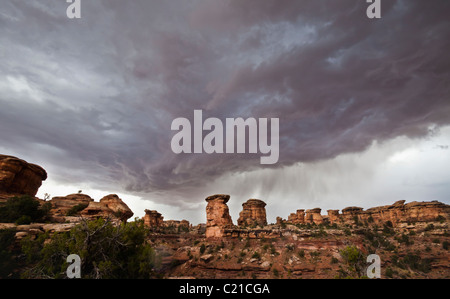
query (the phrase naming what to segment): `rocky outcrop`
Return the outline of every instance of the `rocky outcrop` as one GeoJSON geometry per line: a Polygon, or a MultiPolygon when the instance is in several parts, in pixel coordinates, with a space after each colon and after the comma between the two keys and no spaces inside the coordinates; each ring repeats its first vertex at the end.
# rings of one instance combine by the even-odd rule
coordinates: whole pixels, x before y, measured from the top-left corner
{"type": "Polygon", "coordinates": [[[182,219],[184,220],[169,220],[163,221],[163,227],[167,227],[177,229],[177,230],[180,229],[188,230],[190,228],[190,224],[189,221],[182,219]]]}
{"type": "Polygon", "coordinates": [[[88,206],[90,202],[95,201],[90,196],[80,193],[75,194],[71,194],[64,197],[53,197],[49,202],[52,206],[51,212],[53,221],[62,223],[67,221],[72,222],[67,217],[75,216],[77,212],[79,212],[88,206]]]}
{"type": "Polygon", "coordinates": [[[305,223],[305,210],[303,209],[299,209],[295,212],[297,213],[291,213],[288,218],[288,222],[295,224],[301,224],[305,223]]]}
{"type": "Polygon", "coordinates": [[[229,213],[229,209],[226,203],[227,203],[230,197],[229,195],[219,194],[218,194],[207,197],[205,200],[207,201],[206,214],[207,219],[206,228],[206,238],[217,237],[223,237],[224,233],[224,229],[233,227],[232,219],[229,213]]]}
{"type": "Polygon", "coordinates": [[[239,226],[263,226],[267,225],[266,212],[265,207],[266,203],[260,200],[256,199],[249,199],[248,201],[242,204],[243,208],[244,209],[240,212],[240,216],[237,221],[239,226]]]}
{"type": "Polygon", "coordinates": [[[328,216],[328,221],[332,223],[334,223],[338,221],[339,221],[339,210],[327,210],[328,216]]]}
{"type": "Polygon", "coordinates": [[[312,209],[306,210],[305,223],[312,223],[319,224],[323,223],[323,218],[321,214],[321,209],[319,208],[314,208],[316,209],[312,209]]]}
{"type": "Polygon", "coordinates": [[[364,210],[363,208],[353,206],[342,209],[342,213],[339,213],[339,210],[327,210],[328,215],[323,217],[320,213],[321,209],[319,208],[307,210],[304,219],[302,223],[303,210],[297,210],[297,213],[293,213],[289,215],[287,222],[294,224],[304,223],[319,224],[326,222],[331,224],[335,223],[340,224],[354,224],[358,222],[365,222],[369,223],[382,224],[389,221],[394,225],[402,223],[425,222],[440,220],[446,221],[450,220],[450,205],[445,204],[437,201],[425,202],[416,202],[406,203],[402,200],[389,205],[375,207],[364,210]]]}
{"type": "Polygon", "coordinates": [[[105,206],[112,211],[113,215],[123,221],[126,221],[133,216],[134,213],[131,210],[116,194],[110,194],[100,199],[100,204],[104,205],[105,206]]]}
{"type": "Polygon", "coordinates": [[[28,195],[34,197],[42,183],[47,177],[46,171],[41,167],[37,165],[29,163],[16,157],[4,155],[0,155],[0,193],[3,193],[15,195],[28,195]]]}
{"type": "Polygon", "coordinates": [[[124,222],[134,215],[133,213],[129,208],[117,195],[113,194],[108,195],[102,198],[100,202],[96,202],[88,195],[78,193],[76,194],[71,194],[64,197],[54,197],[49,201],[52,205],[52,211],[51,209],[52,219],[55,222],[78,222],[80,216],[86,218],[95,219],[100,217],[116,219],[124,222]]]}
{"type": "Polygon", "coordinates": [[[163,217],[161,213],[159,213],[155,210],[149,210],[147,209],[146,208],[144,218],[143,216],[144,224],[145,226],[151,228],[157,228],[162,226],[163,224],[163,217]]]}

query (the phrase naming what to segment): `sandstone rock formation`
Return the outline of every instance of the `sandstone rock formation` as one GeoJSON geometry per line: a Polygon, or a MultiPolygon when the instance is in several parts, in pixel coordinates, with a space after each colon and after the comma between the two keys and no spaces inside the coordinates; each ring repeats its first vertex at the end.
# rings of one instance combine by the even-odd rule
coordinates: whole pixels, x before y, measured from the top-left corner
{"type": "Polygon", "coordinates": [[[80,193],[75,194],[71,194],[64,197],[54,197],[49,201],[52,206],[51,212],[53,221],[62,223],[67,221],[72,222],[67,218],[70,217],[69,213],[74,210],[75,207],[78,207],[79,212],[80,211],[88,206],[90,202],[95,201],[90,196],[80,193]]]}
{"type": "Polygon", "coordinates": [[[220,194],[216,194],[208,197],[205,199],[208,203],[206,209],[207,218],[206,229],[206,238],[215,237],[223,237],[224,233],[224,229],[233,227],[232,219],[229,213],[229,209],[226,203],[227,203],[230,197],[229,195],[220,194]]]}
{"type": "Polygon", "coordinates": [[[267,225],[266,212],[265,207],[266,203],[260,200],[256,199],[249,199],[248,201],[242,204],[243,208],[244,209],[240,212],[240,216],[237,221],[239,226],[257,226],[255,225],[263,226],[267,225]]]}
{"type": "Polygon", "coordinates": [[[389,205],[375,207],[364,210],[363,208],[353,206],[342,209],[342,214],[339,213],[339,210],[327,210],[328,215],[323,217],[320,213],[321,209],[319,208],[307,210],[303,221],[303,210],[297,210],[297,213],[293,213],[289,215],[287,222],[294,224],[304,223],[319,224],[326,222],[331,224],[335,223],[340,224],[353,224],[357,222],[364,222],[382,224],[388,221],[395,225],[401,223],[437,221],[435,219],[450,220],[450,205],[445,204],[437,201],[425,202],[413,202],[405,204],[405,200],[401,200],[389,205]]]}
{"type": "Polygon", "coordinates": [[[323,218],[321,215],[321,209],[319,208],[314,208],[316,209],[312,209],[306,210],[305,223],[312,223],[319,224],[323,223],[323,218]]]}
{"type": "Polygon", "coordinates": [[[295,224],[301,224],[305,223],[305,210],[303,209],[299,209],[295,212],[297,213],[291,213],[288,218],[288,222],[295,224]]]}
{"type": "Polygon", "coordinates": [[[163,227],[169,227],[177,229],[184,229],[186,230],[190,228],[190,224],[189,221],[182,219],[184,220],[178,221],[180,220],[169,220],[163,221],[163,227]]]}
{"type": "Polygon", "coordinates": [[[4,155],[0,155],[0,193],[5,193],[15,195],[28,195],[34,197],[42,183],[47,177],[46,171],[41,167],[37,165],[29,163],[16,157],[4,155]]]}
{"type": "Polygon", "coordinates": [[[143,216],[144,224],[145,226],[151,228],[157,228],[162,226],[163,224],[163,218],[161,213],[159,213],[155,210],[149,210],[147,209],[146,208],[144,218],[143,216]]]}
{"type": "Polygon", "coordinates": [[[49,201],[52,205],[52,209],[51,212],[53,221],[62,223],[63,222],[79,222],[79,216],[94,219],[100,217],[111,218],[126,221],[133,216],[133,212],[129,208],[117,195],[111,194],[104,197],[99,202],[95,202],[90,196],[78,193],[76,194],[71,194],[64,197],[54,197],[49,201]],[[76,213],[70,215],[69,213],[74,211],[75,208],[76,213]]]}
{"type": "Polygon", "coordinates": [[[134,213],[131,210],[116,194],[110,194],[100,199],[100,203],[108,208],[113,212],[114,216],[118,218],[123,221],[125,221],[132,217],[134,213]]]}

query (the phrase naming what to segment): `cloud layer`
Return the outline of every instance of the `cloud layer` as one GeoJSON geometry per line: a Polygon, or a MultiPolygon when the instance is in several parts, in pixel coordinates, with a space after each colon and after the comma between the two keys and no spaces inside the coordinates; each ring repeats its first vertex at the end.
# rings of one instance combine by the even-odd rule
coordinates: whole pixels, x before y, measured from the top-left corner
{"type": "Polygon", "coordinates": [[[170,129],[171,121],[179,116],[192,119],[194,109],[202,109],[205,117],[280,118],[280,161],[270,168],[279,170],[298,164],[330,160],[344,154],[363,152],[375,142],[381,143],[403,136],[421,138],[430,134],[431,129],[450,124],[450,57],[447,52],[450,47],[450,2],[443,0],[421,1],[382,1],[382,20],[371,20],[366,17],[367,3],[357,0],[317,0],[215,1],[203,0],[169,1],[82,1],[82,19],[72,20],[66,18],[66,1],[39,0],[30,2],[10,1],[0,3],[0,146],[11,154],[24,156],[45,167],[57,181],[94,184],[105,189],[113,187],[139,194],[179,194],[164,200],[172,205],[198,202],[197,191],[224,177],[264,170],[257,154],[211,155],[206,154],[176,155],[170,150],[170,141],[174,133],[170,129]]]}

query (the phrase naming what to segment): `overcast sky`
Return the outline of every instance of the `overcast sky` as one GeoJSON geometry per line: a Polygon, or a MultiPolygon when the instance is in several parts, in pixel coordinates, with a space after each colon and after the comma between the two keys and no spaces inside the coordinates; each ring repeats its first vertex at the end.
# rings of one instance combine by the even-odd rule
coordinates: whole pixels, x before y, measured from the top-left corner
{"type": "Polygon", "coordinates": [[[152,0],[81,0],[81,19],[69,19],[66,14],[67,3],[63,0],[1,0],[0,8],[0,153],[16,156],[44,167],[49,175],[37,195],[63,196],[81,190],[97,200],[110,193],[118,194],[140,218],[146,209],[156,209],[167,219],[186,219],[195,224],[205,221],[206,196],[218,193],[231,194],[229,204],[232,218],[235,224],[243,202],[250,198],[265,200],[269,223],[301,208],[341,209],[350,206],[368,207],[390,204],[398,200],[450,202],[450,2],[446,0],[382,0],[381,20],[366,17],[367,2],[359,0],[152,0]],[[280,118],[280,158],[275,165],[260,165],[260,154],[173,154],[170,145],[173,134],[170,123],[179,116],[193,120],[194,109],[201,109],[205,118],[280,118]]]}

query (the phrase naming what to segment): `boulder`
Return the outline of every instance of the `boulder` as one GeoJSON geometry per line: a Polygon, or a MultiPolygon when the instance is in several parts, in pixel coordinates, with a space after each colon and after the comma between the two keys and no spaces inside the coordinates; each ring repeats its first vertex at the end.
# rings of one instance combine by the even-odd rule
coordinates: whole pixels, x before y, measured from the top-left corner
{"type": "Polygon", "coordinates": [[[100,203],[102,204],[111,210],[116,217],[125,222],[126,221],[134,215],[134,214],[128,206],[115,194],[110,194],[100,199],[100,203]]]}

